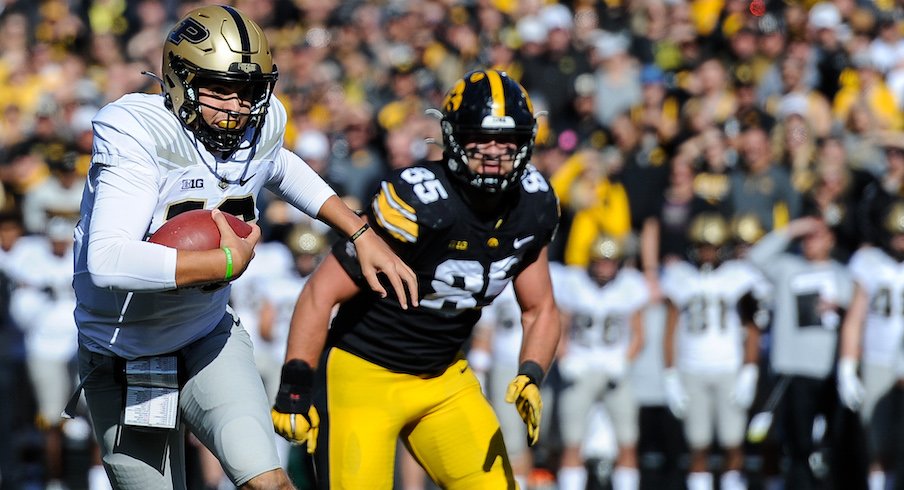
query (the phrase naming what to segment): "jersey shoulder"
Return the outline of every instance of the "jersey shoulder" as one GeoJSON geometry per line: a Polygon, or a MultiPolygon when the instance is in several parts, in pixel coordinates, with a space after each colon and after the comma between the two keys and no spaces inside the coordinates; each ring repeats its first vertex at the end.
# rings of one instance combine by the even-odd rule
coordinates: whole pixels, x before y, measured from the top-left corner
{"type": "Polygon", "coordinates": [[[663,294],[674,302],[679,303],[683,302],[684,298],[692,294],[691,286],[695,279],[699,277],[699,271],[686,261],[679,261],[665,265],[660,282],[663,294]]]}
{"type": "Polygon", "coordinates": [[[552,235],[558,225],[560,217],[559,200],[548,180],[532,165],[528,164],[521,178],[519,190],[520,196],[518,207],[521,214],[528,216],[538,229],[547,229],[552,230],[552,235]]]}
{"type": "Polygon", "coordinates": [[[275,96],[271,96],[267,113],[263,124],[260,129],[260,133],[255,144],[257,148],[254,151],[254,158],[260,158],[273,159],[276,152],[283,146],[287,121],[287,112],[282,102],[275,96]]]}
{"type": "Polygon", "coordinates": [[[648,302],[650,297],[649,289],[645,278],[641,272],[632,267],[623,267],[619,272],[614,285],[618,288],[618,292],[623,295],[627,303],[631,305],[633,309],[648,302]]]}
{"type": "Polygon", "coordinates": [[[752,289],[757,282],[765,280],[760,272],[749,262],[741,260],[731,260],[724,263],[720,268],[723,276],[730,278],[730,282],[740,288],[748,289],[752,289]]]}
{"type": "Polygon", "coordinates": [[[197,150],[198,142],[191,138],[182,124],[165,105],[162,95],[132,93],[126,95],[102,108],[94,118],[94,126],[95,136],[93,158],[95,162],[110,165],[117,165],[120,160],[129,161],[146,160],[166,169],[174,169],[187,167],[202,163],[197,150]]]}
{"type": "Polygon", "coordinates": [[[380,187],[371,204],[370,210],[377,225],[384,229],[397,240],[408,243],[416,243],[422,229],[439,229],[450,225],[456,216],[462,215],[464,204],[453,195],[452,185],[439,162],[424,162],[393,172],[388,178],[381,182],[380,187]]]}
{"type": "Polygon", "coordinates": [[[874,282],[876,272],[881,270],[889,265],[894,261],[881,249],[876,247],[865,247],[856,251],[851,258],[848,265],[851,275],[859,282],[868,284],[874,282]]]}

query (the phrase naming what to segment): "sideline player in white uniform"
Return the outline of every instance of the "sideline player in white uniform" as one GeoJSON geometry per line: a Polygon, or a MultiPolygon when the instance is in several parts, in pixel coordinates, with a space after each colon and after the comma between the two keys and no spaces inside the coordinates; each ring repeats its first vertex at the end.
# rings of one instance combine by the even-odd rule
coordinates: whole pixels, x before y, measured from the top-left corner
{"type": "Polygon", "coordinates": [[[76,353],[77,332],[72,316],[76,301],[71,285],[73,265],[72,252],[72,233],[74,222],[58,217],[49,219],[45,227],[48,236],[32,236],[20,241],[16,248],[15,260],[7,267],[16,285],[11,297],[10,312],[17,325],[24,331],[28,373],[35,395],[38,411],[37,425],[44,435],[47,488],[61,488],[64,468],[61,414],[74,387],[74,375],[70,368],[76,353]]]}
{"type": "MultiPolygon", "coordinates": [[[[191,11],[171,29],[163,48],[163,95],[129,94],[103,108],[94,118],[94,149],[75,239],[75,316],[79,331],[79,364],[89,408],[107,472],[117,489],[185,488],[183,432],[187,428],[216,455],[233,484],[245,488],[292,488],[276,454],[266,393],[254,363],[250,339],[227,304],[232,279],[244,273],[261,233],[256,224],[246,239],[238,238],[219,211],[229,212],[251,223],[257,219],[256,197],[264,186],[309,215],[321,218],[353,241],[370,286],[385,296],[377,272],[394,288],[404,309],[417,283],[412,271],[369,229],[301,159],[282,147],[287,113],[272,93],[278,75],[263,30],[247,17],[229,6],[207,6],[191,11]],[[144,241],[167,220],[185,210],[211,209],[221,234],[221,249],[205,251],[177,250],[144,241]],[[171,396],[154,398],[155,403],[169,402],[178,407],[176,420],[135,417],[124,420],[125,411],[151,393],[140,385],[145,367],[157,364],[153,383],[177,384],[178,403],[171,396]],[[123,400],[124,382],[137,380],[127,389],[139,398],[123,400]],[[137,375],[122,376],[124,366],[137,375]]],[[[300,415],[292,425],[305,435],[308,421],[300,415]]]]}
{"type": "Polygon", "coordinates": [[[855,290],[851,304],[843,323],[840,358],[838,366],[838,389],[841,402],[850,409],[859,410],[860,418],[866,429],[870,462],[869,490],[885,489],[886,473],[897,469],[888,466],[889,456],[883,449],[898,432],[895,428],[901,417],[901,408],[894,406],[892,392],[904,386],[904,354],[901,347],[904,342],[904,201],[896,201],[889,206],[883,228],[886,235],[881,247],[864,247],[854,253],[848,265],[855,282],[855,290]],[[862,381],[857,374],[859,362],[862,381]]]}
{"type": "Polygon", "coordinates": [[[613,490],[636,490],[639,486],[639,474],[636,454],[639,408],[627,375],[631,363],[641,350],[643,343],[643,308],[649,300],[649,294],[643,274],[633,268],[623,267],[628,245],[625,241],[602,233],[593,240],[589,254],[590,262],[587,268],[570,268],[553,282],[556,300],[567,320],[568,330],[560,345],[559,368],[565,383],[559,398],[560,425],[564,447],[558,477],[560,490],[583,490],[587,485],[588,474],[580,451],[588,428],[591,412],[595,402],[601,399],[614,428],[618,449],[612,480],[613,490]]]}
{"type": "Polygon", "coordinates": [[[729,233],[727,222],[718,213],[702,213],[692,220],[689,230],[694,265],[681,261],[666,265],[661,283],[668,305],[668,317],[664,345],[665,367],[664,384],[668,406],[676,416],[683,419],[685,435],[691,451],[691,459],[687,484],[689,490],[712,490],[714,477],[708,470],[708,453],[714,439],[714,427],[721,447],[726,451],[725,471],[722,475],[720,488],[724,490],[746,489],[746,483],[740,472],[743,461],[742,445],[747,419],[747,410],[754,399],[758,373],[757,361],[759,332],[752,322],[743,326],[738,310],[739,302],[749,301],[756,283],[765,279],[750,265],[738,260],[721,261],[727,256],[729,233]]]}

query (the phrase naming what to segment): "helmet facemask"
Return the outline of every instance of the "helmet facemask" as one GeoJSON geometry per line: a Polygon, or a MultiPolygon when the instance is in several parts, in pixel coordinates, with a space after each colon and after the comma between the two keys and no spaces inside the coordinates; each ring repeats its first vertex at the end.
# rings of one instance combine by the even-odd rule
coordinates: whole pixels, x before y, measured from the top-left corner
{"type": "MultiPolygon", "coordinates": [[[[191,129],[197,138],[210,150],[231,153],[241,148],[247,148],[255,143],[265,119],[276,78],[276,73],[266,75],[260,74],[256,76],[250,74],[246,78],[229,73],[219,73],[188,66],[187,62],[172,55],[171,66],[183,88],[184,100],[179,109],[177,115],[184,124],[191,129]],[[219,85],[227,87],[239,86],[235,91],[240,97],[244,107],[246,101],[251,103],[249,108],[242,107],[237,111],[226,110],[202,102],[200,91],[201,87],[219,85]],[[202,116],[202,107],[227,114],[227,118],[215,126],[207,123],[202,116]],[[245,146],[241,145],[249,128],[253,131],[245,146]]],[[[169,96],[166,101],[171,104],[169,96]]],[[[216,94],[209,97],[217,98],[216,94]]]]}

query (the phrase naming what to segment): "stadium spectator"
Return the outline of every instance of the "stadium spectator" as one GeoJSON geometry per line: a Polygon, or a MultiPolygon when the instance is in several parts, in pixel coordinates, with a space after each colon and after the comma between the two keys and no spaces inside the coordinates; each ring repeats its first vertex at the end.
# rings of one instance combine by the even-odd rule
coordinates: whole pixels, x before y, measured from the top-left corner
{"type": "Polygon", "coordinates": [[[801,196],[793,187],[787,171],[775,163],[768,144],[767,134],[762,127],[750,127],[742,133],[740,144],[741,166],[735,168],[731,178],[730,205],[733,213],[741,214],[750,212],[756,214],[765,228],[770,230],[784,226],[791,219],[800,215],[801,196]]]}

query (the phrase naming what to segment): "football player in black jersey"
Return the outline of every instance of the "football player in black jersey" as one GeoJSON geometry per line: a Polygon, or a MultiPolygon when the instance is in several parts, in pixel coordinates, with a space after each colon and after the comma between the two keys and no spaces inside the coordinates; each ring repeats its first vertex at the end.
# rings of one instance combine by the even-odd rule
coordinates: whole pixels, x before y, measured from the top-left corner
{"type": "Polygon", "coordinates": [[[558,222],[558,200],[543,176],[529,164],[537,128],[530,97],[520,85],[503,72],[488,70],[468,73],[449,91],[442,106],[443,161],[428,161],[397,171],[383,183],[367,211],[368,222],[418,274],[420,304],[405,311],[393,298],[373,295],[356,263],[353,238],[338,243],[301,292],[293,317],[279,394],[272,413],[276,431],[291,441],[308,444],[308,452],[315,452],[319,488],[392,489],[396,442],[400,438],[436,483],[445,489],[517,489],[497,419],[461,351],[484,308],[512,281],[522,311],[524,338],[521,348],[519,372],[508,387],[507,397],[526,423],[528,444],[537,443],[542,406],[539,387],[553,358],[561,329],[549,279],[547,248],[558,222]],[[334,305],[341,305],[329,329],[334,305]]]}

